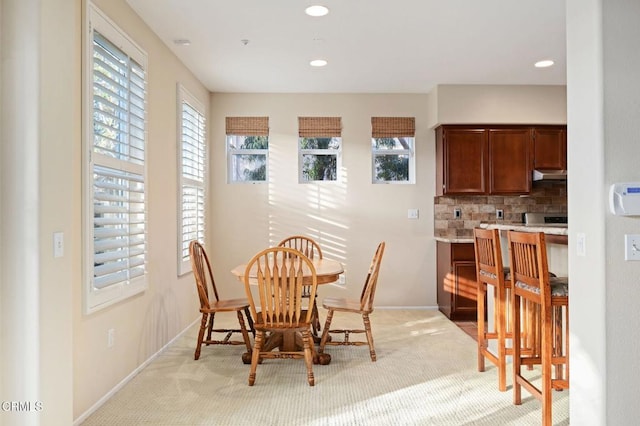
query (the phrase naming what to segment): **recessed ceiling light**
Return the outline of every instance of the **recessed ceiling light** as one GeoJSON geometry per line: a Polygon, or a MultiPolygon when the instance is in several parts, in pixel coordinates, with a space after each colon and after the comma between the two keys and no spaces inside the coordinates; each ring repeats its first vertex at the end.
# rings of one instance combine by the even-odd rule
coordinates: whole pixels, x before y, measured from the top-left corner
{"type": "Polygon", "coordinates": [[[554,65],[554,61],[552,60],[542,60],[535,63],[535,67],[540,68],[550,67],[550,66],[554,65]]]}
{"type": "Polygon", "coordinates": [[[173,43],[179,46],[188,46],[191,44],[190,40],[186,39],[177,39],[173,40],[173,43]]]}
{"type": "Polygon", "coordinates": [[[318,59],[310,61],[310,65],[314,67],[323,67],[327,65],[327,61],[323,59],[318,59]]]}
{"type": "Polygon", "coordinates": [[[314,6],[310,6],[305,9],[305,13],[310,16],[317,17],[324,16],[328,14],[329,10],[327,7],[319,5],[312,5],[314,6]]]}

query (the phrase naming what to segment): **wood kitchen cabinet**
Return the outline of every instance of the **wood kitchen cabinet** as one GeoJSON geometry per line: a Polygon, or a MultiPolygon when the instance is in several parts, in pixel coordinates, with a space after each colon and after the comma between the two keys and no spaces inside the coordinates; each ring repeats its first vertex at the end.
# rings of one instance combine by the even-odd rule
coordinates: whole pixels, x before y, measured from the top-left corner
{"type": "Polygon", "coordinates": [[[455,194],[468,195],[488,193],[487,179],[488,134],[485,128],[451,126],[441,126],[436,129],[436,195],[455,194]]]}
{"type": "Polygon", "coordinates": [[[437,241],[437,301],[439,310],[451,320],[477,320],[477,289],[474,247],[473,243],[452,243],[437,241]]]}
{"type": "Polygon", "coordinates": [[[523,194],[531,192],[532,175],[530,165],[531,130],[527,128],[489,128],[488,132],[489,156],[489,194],[523,194]]]}
{"type": "Polygon", "coordinates": [[[531,128],[526,126],[485,126],[446,125],[436,128],[436,195],[529,194],[531,187],[531,128]]]}
{"type": "Polygon", "coordinates": [[[567,170],[567,139],[566,126],[546,126],[544,127],[537,127],[533,128],[533,169],[559,170],[567,170]]]}

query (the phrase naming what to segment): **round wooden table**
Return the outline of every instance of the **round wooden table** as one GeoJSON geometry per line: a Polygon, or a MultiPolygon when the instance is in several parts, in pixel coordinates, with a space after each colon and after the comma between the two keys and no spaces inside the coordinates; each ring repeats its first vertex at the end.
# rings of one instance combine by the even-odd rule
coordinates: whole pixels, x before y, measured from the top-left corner
{"type": "MultiPolygon", "coordinates": [[[[312,262],[316,270],[316,274],[318,285],[332,283],[338,281],[339,277],[344,271],[342,264],[338,261],[327,259],[317,259],[313,258],[312,262]]],[[[243,281],[247,264],[241,264],[231,270],[232,274],[236,276],[241,281],[243,281]]],[[[310,270],[303,269],[304,276],[303,281],[306,284],[310,284],[310,270]]],[[[257,277],[255,268],[250,271],[250,280],[257,277]]]]}
{"type": "MultiPolygon", "coordinates": [[[[344,271],[342,264],[338,261],[327,259],[317,259],[313,258],[312,262],[316,270],[316,278],[319,285],[332,283],[338,281],[339,277],[344,271]]],[[[301,345],[301,338],[293,333],[272,333],[267,339],[264,348],[265,351],[272,350],[276,348],[283,351],[293,351],[298,350],[301,345]]],[[[240,264],[231,270],[232,274],[236,276],[240,282],[244,282],[244,275],[246,270],[247,264],[240,264]]],[[[330,364],[331,358],[330,354],[318,354],[318,363],[322,365],[330,364]]],[[[311,284],[311,275],[310,270],[307,271],[303,270],[304,275],[303,280],[303,284],[311,284]]],[[[249,274],[250,282],[257,277],[256,268],[252,268],[249,274]]],[[[246,353],[242,355],[244,364],[250,364],[250,354],[246,353]]]]}

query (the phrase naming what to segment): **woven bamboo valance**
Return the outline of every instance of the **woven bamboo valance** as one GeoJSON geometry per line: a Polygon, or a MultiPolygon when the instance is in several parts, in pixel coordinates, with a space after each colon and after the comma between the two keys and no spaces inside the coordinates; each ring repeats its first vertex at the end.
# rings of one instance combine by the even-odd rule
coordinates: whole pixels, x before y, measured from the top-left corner
{"type": "Polygon", "coordinates": [[[372,129],[372,137],[376,138],[411,137],[415,136],[415,117],[371,117],[372,129]]]}
{"type": "Polygon", "coordinates": [[[341,117],[298,117],[299,133],[299,137],[341,137],[341,117]]]}
{"type": "Polygon", "coordinates": [[[269,117],[226,117],[226,134],[229,135],[254,136],[268,136],[269,132],[269,117]]]}

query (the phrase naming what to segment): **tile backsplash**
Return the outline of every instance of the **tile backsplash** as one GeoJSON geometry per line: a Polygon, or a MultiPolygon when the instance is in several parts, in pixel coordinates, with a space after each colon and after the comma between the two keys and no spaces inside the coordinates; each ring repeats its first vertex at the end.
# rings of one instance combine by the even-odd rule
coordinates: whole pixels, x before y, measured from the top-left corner
{"type": "Polygon", "coordinates": [[[522,222],[523,213],[531,212],[550,213],[567,213],[567,203],[566,182],[534,182],[531,194],[524,196],[497,195],[461,196],[439,196],[434,198],[434,236],[448,238],[471,238],[473,234],[473,228],[478,226],[482,223],[497,223],[522,222]],[[496,219],[496,210],[504,210],[504,219],[496,219]],[[454,218],[454,209],[461,209],[461,218],[454,218]]]}

